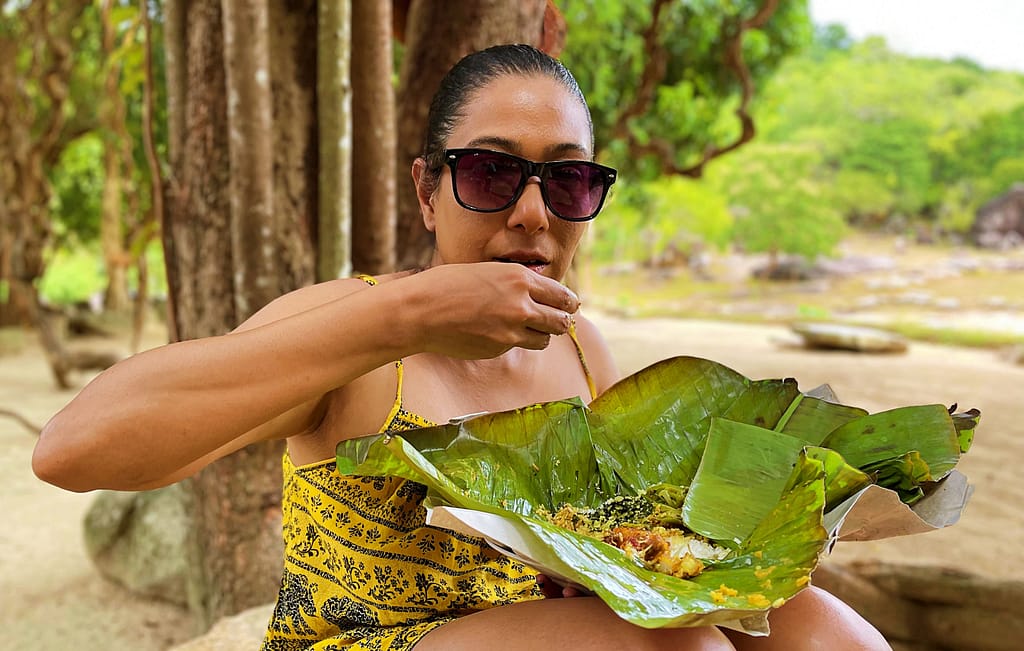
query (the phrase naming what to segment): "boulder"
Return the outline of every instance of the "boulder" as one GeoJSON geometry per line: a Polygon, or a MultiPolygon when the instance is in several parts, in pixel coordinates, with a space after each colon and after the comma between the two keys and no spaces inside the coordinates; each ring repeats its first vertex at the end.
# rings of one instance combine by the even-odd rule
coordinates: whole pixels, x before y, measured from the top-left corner
{"type": "Polygon", "coordinates": [[[966,651],[1016,651],[1024,638],[1024,611],[1019,607],[1024,595],[1024,582],[1017,580],[998,580],[951,568],[892,564],[875,561],[862,561],[846,565],[827,561],[819,566],[812,577],[813,584],[830,592],[844,601],[880,630],[895,650],[966,651]]]}
{"type": "Polygon", "coordinates": [[[994,199],[978,209],[970,233],[973,242],[980,247],[1002,250],[1014,248],[1024,243],[1024,183],[1016,183],[1006,193],[994,199]]]}
{"type": "Polygon", "coordinates": [[[101,574],[135,593],[160,599],[184,606],[188,604],[186,586],[186,538],[189,524],[185,507],[184,489],[178,484],[157,490],[142,492],[103,491],[98,493],[85,516],[84,539],[86,550],[101,574]]]}
{"type": "Polygon", "coordinates": [[[168,651],[252,651],[259,649],[275,604],[271,603],[251,608],[236,615],[220,619],[209,632],[172,648],[168,651]]]}
{"type": "Polygon", "coordinates": [[[896,334],[873,328],[840,324],[820,323],[800,323],[791,325],[791,329],[802,338],[804,347],[816,349],[826,349],[873,353],[905,353],[908,346],[905,338],[896,334]]]}

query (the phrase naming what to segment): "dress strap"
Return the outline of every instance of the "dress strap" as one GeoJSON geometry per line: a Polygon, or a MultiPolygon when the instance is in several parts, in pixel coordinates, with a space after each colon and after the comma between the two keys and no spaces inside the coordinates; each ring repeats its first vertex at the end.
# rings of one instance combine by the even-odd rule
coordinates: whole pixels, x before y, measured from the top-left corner
{"type": "Polygon", "coordinates": [[[571,318],[568,333],[576,348],[577,352],[586,380],[592,400],[597,398],[597,393],[596,385],[585,358],[582,346],[578,338],[575,326],[575,320],[571,318]]]}
{"type": "Polygon", "coordinates": [[[403,406],[403,386],[404,366],[402,360],[396,360],[395,365],[397,376],[397,386],[395,399],[386,419],[381,427],[377,433],[387,433],[391,428],[396,418],[403,406]]]}

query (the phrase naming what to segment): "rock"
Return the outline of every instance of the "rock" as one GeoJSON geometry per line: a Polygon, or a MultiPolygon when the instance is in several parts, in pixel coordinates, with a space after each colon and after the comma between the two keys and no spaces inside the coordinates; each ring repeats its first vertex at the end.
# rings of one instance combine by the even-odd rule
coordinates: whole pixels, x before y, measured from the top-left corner
{"type": "Polygon", "coordinates": [[[97,495],[84,519],[84,541],[88,554],[103,575],[138,594],[157,598],[181,605],[187,605],[186,578],[186,540],[188,521],[184,503],[183,488],[178,484],[154,491],[138,492],[102,491],[97,495]]]}
{"type": "Polygon", "coordinates": [[[1024,345],[1016,345],[1008,347],[1005,351],[1005,359],[1013,364],[1024,366],[1024,345]]]}
{"type": "Polygon", "coordinates": [[[752,274],[755,278],[776,281],[803,281],[821,277],[821,272],[805,259],[798,257],[786,257],[778,259],[774,264],[770,263],[753,269],[752,274]]]}
{"type": "Polygon", "coordinates": [[[217,622],[209,632],[192,640],[171,648],[169,651],[252,651],[259,649],[275,604],[271,603],[251,608],[236,615],[224,618],[217,622]]]}
{"type": "Polygon", "coordinates": [[[977,212],[970,233],[972,239],[979,247],[1001,250],[1014,248],[1024,243],[1024,183],[1013,184],[1009,191],[984,205],[977,212]]]}
{"type": "Polygon", "coordinates": [[[997,580],[946,567],[899,565],[870,561],[845,565],[826,561],[819,566],[813,576],[813,584],[826,590],[843,600],[875,626],[896,649],[927,649],[935,651],[1008,651],[1019,649],[1024,630],[1024,619],[1019,606],[1024,596],[1024,581],[997,580]]]}
{"type": "Polygon", "coordinates": [[[858,352],[879,353],[901,353],[907,351],[907,342],[903,337],[886,331],[859,326],[821,323],[791,324],[791,329],[803,338],[804,346],[808,348],[846,350],[858,352]]]}

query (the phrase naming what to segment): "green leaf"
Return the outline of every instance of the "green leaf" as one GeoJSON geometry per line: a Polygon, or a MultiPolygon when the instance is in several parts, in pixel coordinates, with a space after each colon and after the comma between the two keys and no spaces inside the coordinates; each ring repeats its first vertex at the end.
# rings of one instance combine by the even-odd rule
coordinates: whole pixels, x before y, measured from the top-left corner
{"type": "Polygon", "coordinates": [[[925,405],[899,408],[862,417],[845,424],[834,431],[823,441],[822,446],[830,448],[840,453],[853,467],[864,468],[899,457],[913,450],[919,451],[922,460],[928,467],[933,478],[939,479],[955,466],[959,458],[961,446],[951,418],[946,409],[940,405],[925,405]]]}
{"type": "Polygon", "coordinates": [[[794,411],[780,431],[803,440],[808,444],[818,446],[836,428],[857,418],[867,415],[865,410],[816,398],[805,396],[798,404],[794,411]]]}
{"type": "Polygon", "coordinates": [[[643,487],[656,483],[689,485],[699,465],[712,417],[717,416],[769,428],[773,427],[799,393],[794,380],[769,380],[753,381],[720,364],[695,357],[676,357],[659,362],[619,382],[591,403],[591,431],[599,465],[612,471],[620,484],[643,487]]]}
{"type": "Polygon", "coordinates": [[[701,463],[689,489],[683,508],[683,518],[689,528],[713,540],[727,542],[734,547],[746,539],[778,502],[804,444],[800,439],[759,427],[722,419],[714,419],[701,463]]]}
{"type": "Polygon", "coordinates": [[[840,454],[830,449],[819,447],[808,447],[803,451],[808,457],[821,463],[825,474],[826,506],[826,513],[831,510],[873,482],[868,474],[848,464],[840,454]]]}

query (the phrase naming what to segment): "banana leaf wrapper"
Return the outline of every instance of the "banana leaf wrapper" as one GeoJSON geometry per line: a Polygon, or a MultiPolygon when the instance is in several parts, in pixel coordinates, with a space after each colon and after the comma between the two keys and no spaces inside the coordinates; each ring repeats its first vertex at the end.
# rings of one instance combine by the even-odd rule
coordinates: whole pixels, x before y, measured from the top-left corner
{"type": "Polygon", "coordinates": [[[838,402],[826,386],[802,394],[793,379],[752,380],[716,362],[694,357],[676,357],[659,362],[620,381],[586,407],[578,400],[557,401],[454,421],[449,425],[345,441],[336,449],[340,473],[401,476],[427,485],[428,523],[483,537],[490,545],[558,580],[593,592],[627,621],[647,628],[719,625],[757,635],[768,633],[767,614],[806,587],[820,558],[837,539],[868,540],[929,530],[955,523],[970,493],[966,480],[952,469],[969,447],[979,413],[953,414],[941,405],[913,406],[873,414],[838,402]],[[554,512],[563,502],[592,509],[614,495],[635,495],[660,482],[687,488],[681,514],[688,528],[733,551],[726,560],[710,562],[699,576],[685,580],[648,570],[609,545],[554,526],[535,514],[539,506],[554,512]]]}

